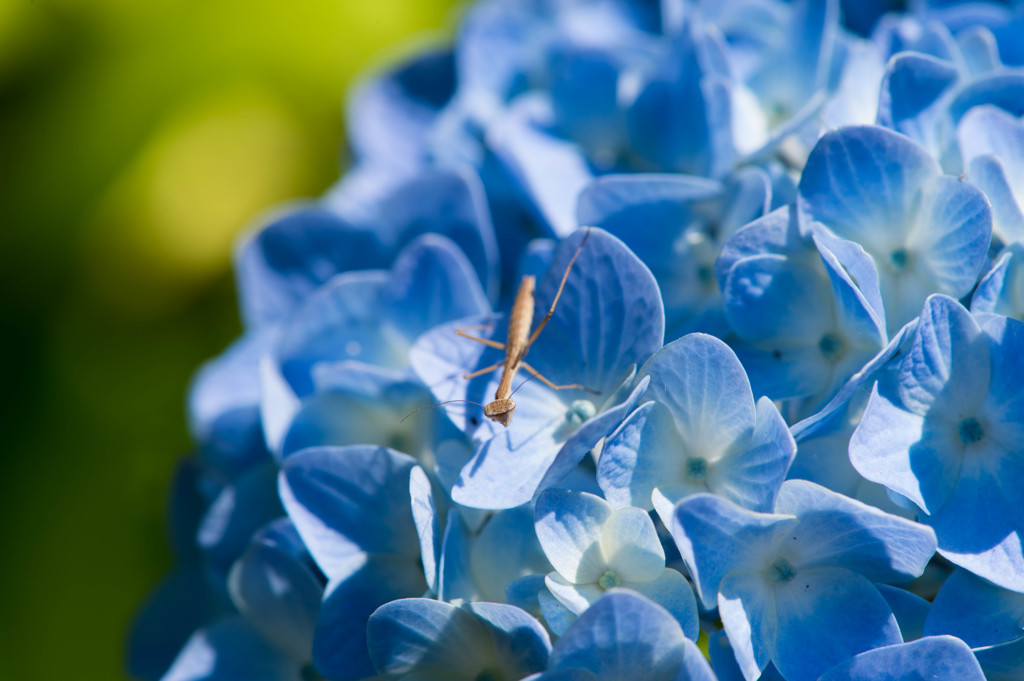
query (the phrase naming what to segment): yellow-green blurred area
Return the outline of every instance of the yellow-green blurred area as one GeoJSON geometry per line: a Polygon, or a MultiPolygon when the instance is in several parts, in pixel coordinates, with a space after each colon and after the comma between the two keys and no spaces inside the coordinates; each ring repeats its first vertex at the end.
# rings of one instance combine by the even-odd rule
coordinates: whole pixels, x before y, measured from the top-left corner
{"type": "Polygon", "coordinates": [[[0,679],[123,679],[124,633],[139,602],[172,563],[164,534],[164,503],[174,462],[189,451],[183,404],[188,379],[198,365],[224,348],[240,331],[229,267],[232,241],[261,210],[290,197],[317,196],[345,166],[341,102],[354,76],[401,53],[401,45],[429,33],[442,40],[451,35],[453,0],[0,0],[0,286],[3,474],[0,478],[3,543],[0,552],[0,679]]]}

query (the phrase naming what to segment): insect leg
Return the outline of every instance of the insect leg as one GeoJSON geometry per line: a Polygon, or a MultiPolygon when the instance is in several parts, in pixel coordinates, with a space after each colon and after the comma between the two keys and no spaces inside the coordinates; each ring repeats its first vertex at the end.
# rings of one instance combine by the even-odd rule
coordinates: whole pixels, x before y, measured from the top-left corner
{"type": "Polygon", "coordinates": [[[550,388],[554,390],[573,389],[580,389],[595,394],[600,394],[599,392],[580,384],[576,384],[556,385],[527,363],[521,360],[520,367],[537,378],[550,388]]]}
{"type": "Polygon", "coordinates": [[[531,346],[535,341],[544,327],[553,315],[556,306],[561,295],[571,270],[583,247],[590,235],[590,230],[588,227],[580,243],[568,264],[562,278],[558,289],[549,309],[543,319],[537,326],[529,338],[526,344],[527,348],[531,346]]]}
{"type": "Polygon", "coordinates": [[[481,338],[465,333],[466,330],[481,328],[489,328],[490,325],[479,325],[458,329],[454,332],[458,335],[471,340],[479,342],[490,347],[496,348],[501,350],[505,350],[505,344],[495,340],[481,338]]]}
{"type": "Polygon", "coordinates": [[[504,365],[504,362],[500,362],[493,365],[476,371],[469,374],[464,375],[463,378],[467,380],[481,376],[494,371],[500,368],[504,365]]]}

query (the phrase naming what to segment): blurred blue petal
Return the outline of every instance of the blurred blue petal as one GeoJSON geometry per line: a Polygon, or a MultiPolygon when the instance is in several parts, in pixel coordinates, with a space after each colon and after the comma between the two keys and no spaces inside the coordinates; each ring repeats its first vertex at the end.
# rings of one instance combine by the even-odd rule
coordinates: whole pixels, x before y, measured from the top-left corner
{"type": "Polygon", "coordinates": [[[694,646],[683,635],[678,623],[667,611],[641,596],[625,591],[613,590],[599,600],[584,613],[556,643],[551,655],[550,668],[554,670],[567,669],[585,669],[591,671],[601,681],[626,681],[634,678],[638,669],[643,669],[645,681],[671,681],[677,677],[686,657],[686,645],[694,646]]]}
{"type": "Polygon", "coordinates": [[[196,631],[186,644],[167,673],[162,677],[162,681],[236,681],[240,679],[250,679],[254,681],[301,681],[300,665],[269,644],[245,623],[237,618],[222,619],[208,627],[196,631]]]}
{"type": "Polygon", "coordinates": [[[821,681],[911,681],[915,679],[936,678],[970,681],[985,681],[985,677],[969,648],[961,640],[951,637],[930,637],[899,645],[891,645],[862,653],[836,666],[821,677],[821,681]]]}
{"type": "Polygon", "coordinates": [[[417,564],[418,556],[411,561],[405,556],[358,553],[349,554],[348,559],[336,565],[336,576],[328,583],[314,633],[313,648],[313,662],[319,672],[328,678],[346,681],[356,681],[372,674],[373,668],[366,638],[367,621],[377,608],[396,599],[413,597],[424,593],[427,587],[422,570],[417,564]]]}
{"type": "Polygon", "coordinates": [[[353,145],[356,156],[363,160],[370,159],[400,168],[414,164],[425,156],[426,151],[423,147],[426,131],[453,94],[455,87],[455,62],[450,49],[427,50],[387,73],[368,79],[358,86],[349,98],[347,110],[348,138],[353,145]]]}
{"type": "Polygon", "coordinates": [[[279,519],[258,532],[247,550],[235,563],[229,576],[228,585],[233,602],[249,623],[265,637],[293,659],[302,662],[311,660],[313,634],[324,586],[323,579],[288,519],[279,519]]]}
{"type": "Polygon", "coordinates": [[[279,478],[281,500],[297,530],[322,571],[332,580],[340,569],[349,569],[349,557],[361,551],[376,553],[392,553],[408,557],[412,562],[419,561],[420,547],[411,509],[410,492],[410,475],[415,463],[409,456],[382,447],[366,446],[312,448],[292,455],[285,460],[279,478]]]}

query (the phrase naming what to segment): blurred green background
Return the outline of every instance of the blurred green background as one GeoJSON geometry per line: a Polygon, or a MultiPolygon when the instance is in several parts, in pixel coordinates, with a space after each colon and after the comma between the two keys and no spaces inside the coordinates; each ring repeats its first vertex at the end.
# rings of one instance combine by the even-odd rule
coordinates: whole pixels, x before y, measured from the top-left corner
{"type": "Polygon", "coordinates": [[[413,36],[429,31],[443,39],[452,33],[453,0],[0,0],[0,324],[3,461],[0,492],[4,544],[0,550],[0,679],[121,679],[125,630],[138,604],[171,564],[164,533],[164,503],[172,467],[189,450],[183,399],[190,374],[240,333],[229,263],[232,240],[263,209],[289,197],[316,196],[345,168],[341,101],[355,74],[392,59],[413,36]]]}

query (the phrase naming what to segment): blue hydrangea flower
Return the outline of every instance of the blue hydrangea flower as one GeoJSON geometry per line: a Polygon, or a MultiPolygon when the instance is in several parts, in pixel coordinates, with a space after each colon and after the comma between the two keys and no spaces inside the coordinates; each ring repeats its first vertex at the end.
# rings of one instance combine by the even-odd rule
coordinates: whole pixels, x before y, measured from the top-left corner
{"type": "Polygon", "coordinates": [[[698,494],[683,500],[676,508],[671,523],[671,532],[689,569],[704,607],[710,608],[716,605],[746,681],[755,681],[771,660],[788,681],[814,680],[827,669],[854,654],[903,641],[892,610],[871,582],[903,582],[920,575],[935,549],[935,535],[926,527],[879,511],[805,481],[792,480],[783,484],[772,515],[748,511],[716,495],[698,494]]]}
{"type": "Polygon", "coordinates": [[[646,509],[657,507],[664,519],[670,516],[673,505],[687,495],[710,491],[752,510],[767,512],[774,506],[775,496],[797,448],[785,423],[774,404],[764,396],[755,403],[747,377],[735,354],[720,340],[701,334],[691,334],[660,349],[643,367],[638,376],[652,379],[644,398],[654,399],[633,412],[604,444],[598,463],[598,481],[607,499],[617,506],[631,505],[646,509]]]}
{"type": "Polygon", "coordinates": [[[129,669],[145,680],[469,679],[714,681],[695,643],[699,615],[686,575],[695,582],[709,655],[721,680],[908,679],[929,675],[1001,681],[1021,678],[1024,644],[1019,598],[1024,589],[1019,456],[1024,434],[1022,333],[1024,205],[1024,15],[1009,3],[914,0],[901,12],[880,0],[483,0],[466,9],[451,46],[433,46],[360,83],[347,104],[353,166],[319,201],[293,205],[266,218],[238,244],[235,264],[245,336],[196,375],[187,410],[197,458],[181,468],[172,495],[171,534],[179,564],[133,626],[129,669]],[[517,408],[508,430],[486,420],[479,405],[493,400],[499,373],[462,378],[503,361],[504,352],[455,334],[456,329],[482,323],[474,335],[504,341],[513,295],[524,275],[539,280],[532,325],[541,320],[581,243],[564,293],[514,385],[517,408]]]}
{"type": "Polygon", "coordinates": [[[540,495],[536,504],[536,526],[538,539],[555,570],[546,577],[546,586],[553,596],[573,614],[580,615],[607,591],[616,587],[623,587],[640,592],[671,612],[689,638],[696,639],[698,628],[696,602],[691,588],[683,575],[665,565],[665,556],[653,521],[645,511],[634,507],[615,509],[601,498],[590,494],[565,490],[549,490],[540,495]]]}
{"type": "Polygon", "coordinates": [[[936,161],[925,150],[904,137],[874,126],[847,128],[824,135],[809,156],[798,190],[798,206],[804,226],[817,222],[841,238],[858,243],[874,262],[890,334],[915,317],[928,294],[940,293],[960,298],[971,291],[984,265],[991,235],[991,214],[985,195],[963,180],[943,175],[936,161]]]}
{"type": "Polygon", "coordinates": [[[821,231],[803,235],[795,211],[785,206],[737,231],[725,244],[715,268],[723,294],[725,315],[734,333],[728,339],[748,373],[754,392],[775,399],[800,399],[803,403],[796,408],[804,416],[823,406],[843,384],[886,345],[884,314],[873,263],[859,246],[821,231]]]}
{"type": "MultiPolygon", "coordinates": [[[[444,405],[453,421],[479,444],[473,458],[465,465],[451,495],[457,503],[476,508],[510,508],[530,501],[539,492],[567,476],[602,438],[611,433],[636,405],[647,382],[632,380],[637,367],[662,345],[664,318],[658,288],[648,269],[617,239],[595,228],[588,236],[570,273],[556,310],[527,357],[528,363],[555,385],[581,384],[588,390],[553,390],[538,380],[521,379],[514,399],[517,405],[513,422],[507,429],[489,422],[478,406],[459,404],[444,405]]],[[[455,328],[469,323],[441,327],[421,337],[410,356],[422,381],[431,388],[437,401],[467,400],[480,404],[492,401],[500,376],[500,371],[467,382],[463,375],[503,361],[503,353],[454,334],[455,328]]],[[[538,285],[533,327],[544,315],[574,254],[586,233],[580,232],[561,243],[547,274],[538,285]]],[[[494,338],[504,338],[504,327],[498,326],[494,338]]]]}
{"type": "Polygon", "coordinates": [[[902,358],[898,371],[883,374],[876,384],[860,424],[850,443],[851,461],[862,475],[913,501],[923,512],[920,519],[935,529],[941,555],[1006,588],[1024,589],[1024,560],[1018,488],[1021,417],[1024,378],[1019,357],[1024,339],[1024,324],[1004,317],[990,317],[980,326],[960,304],[946,296],[929,297],[911,351],[902,358]]]}

